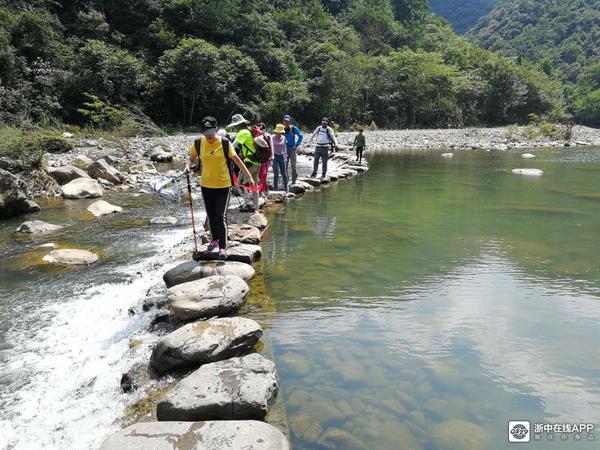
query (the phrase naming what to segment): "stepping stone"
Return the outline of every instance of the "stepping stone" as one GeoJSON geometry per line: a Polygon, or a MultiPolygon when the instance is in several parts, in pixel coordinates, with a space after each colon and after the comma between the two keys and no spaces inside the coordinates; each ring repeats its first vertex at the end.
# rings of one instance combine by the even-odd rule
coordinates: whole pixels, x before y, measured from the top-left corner
{"type": "Polygon", "coordinates": [[[267,197],[268,200],[274,203],[283,203],[286,201],[287,197],[287,193],[284,191],[270,191],[267,197]]]}
{"type": "Polygon", "coordinates": [[[236,241],[247,244],[258,244],[261,239],[261,234],[259,229],[253,226],[245,224],[235,224],[228,227],[228,240],[236,241]]]}
{"type": "Polygon", "coordinates": [[[109,203],[103,200],[99,200],[88,206],[87,211],[94,215],[96,217],[100,217],[106,215],[122,212],[122,207],[117,206],[109,203]]]}
{"type": "Polygon", "coordinates": [[[163,276],[163,279],[168,288],[180,284],[216,275],[226,276],[227,275],[236,275],[247,281],[251,279],[255,274],[254,268],[250,265],[245,263],[234,261],[203,261],[199,262],[193,261],[182,263],[166,272],[163,276]]]}
{"type": "Polygon", "coordinates": [[[49,263],[63,265],[88,265],[94,263],[99,259],[97,255],[85,250],[73,249],[62,249],[58,250],[54,250],[44,257],[43,260],[49,263]]]}
{"type": "Polygon", "coordinates": [[[56,231],[63,227],[56,225],[37,220],[23,222],[16,230],[16,232],[23,233],[38,234],[42,234],[51,232],[56,231]]]}
{"type": "Polygon", "coordinates": [[[246,356],[204,365],[177,384],[157,406],[157,417],[159,421],[179,421],[261,419],[265,417],[276,395],[278,387],[275,364],[261,355],[255,353],[246,356]]]}
{"type": "Polygon", "coordinates": [[[257,343],[263,333],[262,329],[259,324],[252,320],[240,317],[211,319],[188,324],[161,338],[153,349],[150,364],[153,369],[160,374],[175,369],[197,367],[206,363],[224,360],[248,351],[257,343]]]}
{"type": "Polygon", "coordinates": [[[331,182],[332,181],[336,181],[340,178],[339,177],[337,173],[338,172],[332,172],[334,173],[329,173],[328,176],[331,182]]]}
{"type": "Polygon", "coordinates": [[[170,450],[177,449],[200,450],[290,450],[289,444],[284,434],[272,425],[259,421],[248,420],[246,421],[217,421],[195,422],[143,422],[132,425],[115,433],[106,439],[99,450],[170,450]]]}
{"type": "Polygon", "coordinates": [[[314,187],[319,187],[322,183],[320,179],[316,178],[310,178],[306,177],[308,178],[300,178],[297,180],[308,184],[314,187]]]}
{"type": "Polygon", "coordinates": [[[266,218],[262,213],[257,212],[253,214],[247,219],[246,224],[257,228],[260,230],[264,229],[268,226],[268,222],[266,218]]]}
{"type": "MultiPolygon", "coordinates": [[[[262,249],[259,245],[245,244],[235,241],[230,241],[227,250],[227,261],[234,261],[251,264],[261,258],[262,254],[262,249]]],[[[218,260],[218,251],[208,252],[208,245],[204,245],[199,248],[199,252],[198,256],[200,260],[210,261],[211,260],[218,260]]]]}
{"type": "Polygon", "coordinates": [[[96,198],[104,196],[101,186],[97,181],[90,178],[85,178],[78,178],[62,186],[62,191],[63,197],[70,199],[96,198]]]}
{"type": "Polygon", "coordinates": [[[298,179],[296,184],[298,184],[304,187],[305,189],[305,191],[314,191],[315,189],[315,187],[313,185],[300,180],[299,181],[298,179]]]}
{"type": "Polygon", "coordinates": [[[249,288],[244,280],[236,276],[213,276],[206,278],[178,285],[169,289],[167,294],[171,311],[182,321],[187,321],[210,317],[227,315],[237,310],[244,304],[249,293],[249,288]]]}
{"type": "Polygon", "coordinates": [[[368,167],[355,165],[349,165],[351,166],[346,166],[347,169],[357,171],[355,172],[362,173],[368,171],[368,167]]]}
{"type": "Polygon", "coordinates": [[[289,189],[290,193],[292,193],[296,195],[305,193],[307,191],[306,187],[302,184],[296,183],[289,185],[289,189]]]}
{"type": "Polygon", "coordinates": [[[154,225],[173,225],[177,224],[178,220],[177,218],[170,216],[159,216],[161,217],[156,217],[151,219],[150,223],[154,225]]]}

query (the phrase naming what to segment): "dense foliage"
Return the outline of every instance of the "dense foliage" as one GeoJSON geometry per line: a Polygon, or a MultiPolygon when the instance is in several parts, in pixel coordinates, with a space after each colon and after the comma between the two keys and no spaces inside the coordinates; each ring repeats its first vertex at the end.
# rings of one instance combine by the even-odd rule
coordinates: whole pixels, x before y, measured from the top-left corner
{"type": "Polygon", "coordinates": [[[566,96],[578,120],[593,124],[600,124],[600,92],[594,76],[590,75],[594,70],[591,66],[600,63],[600,0],[504,0],[470,32],[469,37],[477,44],[494,51],[498,51],[522,61],[526,60],[540,63],[547,74],[557,73],[566,85],[566,96]]]}
{"type": "Polygon", "coordinates": [[[273,125],[285,113],[293,114],[300,123],[312,124],[325,114],[344,125],[373,122],[382,127],[435,127],[526,122],[531,113],[557,118],[562,112],[560,87],[553,73],[545,74],[536,66],[516,63],[472,45],[454,34],[446,23],[429,12],[426,0],[100,0],[28,1],[0,0],[0,121],[7,125],[50,124],[54,121],[114,128],[127,119],[128,110],[142,111],[162,125],[194,126],[202,115],[212,113],[223,121],[238,111],[273,125]]]}
{"type": "Polygon", "coordinates": [[[447,20],[455,31],[460,34],[464,34],[476,25],[479,19],[488,14],[494,7],[498,0],[429,0],[429,4],[434,12],[447,20]]]}

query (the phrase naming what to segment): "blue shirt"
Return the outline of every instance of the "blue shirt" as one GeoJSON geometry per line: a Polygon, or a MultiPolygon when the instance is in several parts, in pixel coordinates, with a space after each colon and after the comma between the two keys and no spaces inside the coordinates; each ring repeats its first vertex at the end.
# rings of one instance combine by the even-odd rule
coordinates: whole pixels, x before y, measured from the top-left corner
{"type": "Polygon", "coordinates": [[[286,127],[285,131],[286,145],[288,152],[293,151],[297,146],[301,145],[304,136],[299,129],[295,126],[291,125],[290,127],[286,127]]]}

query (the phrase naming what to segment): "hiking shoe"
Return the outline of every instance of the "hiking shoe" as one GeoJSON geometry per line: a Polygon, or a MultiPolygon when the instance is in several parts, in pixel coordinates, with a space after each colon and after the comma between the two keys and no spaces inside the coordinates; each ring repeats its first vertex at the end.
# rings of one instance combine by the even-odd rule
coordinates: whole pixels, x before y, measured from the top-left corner
{"type": "Polygon", "coordinates": [[[208,252],[212,252],[219,248],[219,244],[218,240],[212,240],[208,245],[207,250],[208,252]]]}
{"type": "Polygon", "coordinates": [[[221,260],[227,260],[227,250],[225,249],[220,249],[219,252],[218,259],[221,260]]]}
{"type": "Polygon", "coordinates": [[[310,176],[310,178],[316,178],[317,174],[316,173],[312,173],[310,176]]]}

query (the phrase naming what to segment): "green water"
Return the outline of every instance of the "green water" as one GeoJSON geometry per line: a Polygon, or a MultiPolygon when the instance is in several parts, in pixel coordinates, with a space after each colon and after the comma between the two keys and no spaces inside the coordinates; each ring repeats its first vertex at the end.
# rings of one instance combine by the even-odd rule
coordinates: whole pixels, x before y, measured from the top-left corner
{"type": "MultiPolygon", "coordinates": [[[[538,151],[538,159],[528,162],[515,153],[464,152],[447,161],[437,152],[370,155],[371,172],[310,194],[274,214],[264,249],[265,286],[276,308],[257,315],[272,338],[294,449],[386,449],[459,450],[512,448],[507,434],[508,420],[528,420],[532,423],[600,423],[600,266],[600,148],[538,151]],[[519,167],[543,168],[544,176],[536,178],[513,175],[509,170],[519,167]]],[[[573,434],[562,442],[558,433],[552,443],[544,432],[540,441],[529,444],[539,449],[598,449],[585,432],[577,443],[573,434]]],[[[596,424],[595,438],[600,440],[600,428],[596,424]]]]}

